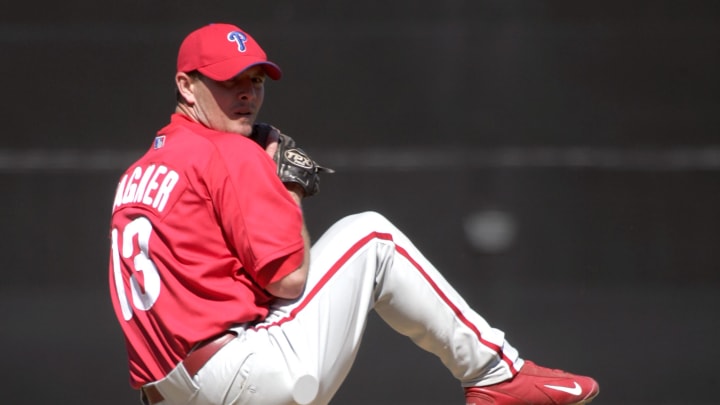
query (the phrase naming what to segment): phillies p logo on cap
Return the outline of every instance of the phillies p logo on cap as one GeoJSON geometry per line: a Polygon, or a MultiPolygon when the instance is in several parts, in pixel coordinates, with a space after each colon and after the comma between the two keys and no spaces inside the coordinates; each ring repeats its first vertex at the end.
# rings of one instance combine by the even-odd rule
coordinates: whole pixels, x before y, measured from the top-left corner
{"type": "Polygon", "coordinates": [[[240,52],[245,52],[246,50],[245,42],[247,41],[247,36],[243,33],[239,31],[231,31],[227,36],[228,41],[235,42],[237,43],[239,53],[240,52]]]}

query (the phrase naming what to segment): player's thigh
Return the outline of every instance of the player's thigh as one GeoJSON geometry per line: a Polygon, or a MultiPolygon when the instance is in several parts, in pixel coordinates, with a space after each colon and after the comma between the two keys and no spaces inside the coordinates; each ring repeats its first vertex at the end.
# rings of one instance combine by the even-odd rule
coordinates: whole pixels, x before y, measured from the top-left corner
{"type": "Polygon", "coordinates": [[[244,405],[248,404],[263,405],[282,405],[292,403],[290,391],[292,385],[287,370],[282,364],[282,355],[276,351],[266,342],[259,343],[250,336],[240,336],[221,349],[200,371],[196,377],[196,381],[199,388],[195,403],[199,405],[209,404],[234,405],[244,405]]]}

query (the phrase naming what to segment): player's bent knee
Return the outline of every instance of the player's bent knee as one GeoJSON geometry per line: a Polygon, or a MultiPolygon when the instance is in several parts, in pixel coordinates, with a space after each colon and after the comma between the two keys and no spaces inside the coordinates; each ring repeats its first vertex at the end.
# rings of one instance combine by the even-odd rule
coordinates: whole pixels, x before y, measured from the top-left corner
{"type": "Polygon", "coordinates": [[[359,220],[365,221],[373,223],[388,223],[390,222],[386,217],[379,213],[375,211],[366,211],[356,214],[359,220]]]}
{"type": "Polygon", "coordinates": [[[349,216],[344,219],[351,223],[347,225],[354,227],[358,227],[367,231],[376,231],[385,232],[396,227],[383,215],[375,211],[365,211],[360,213],[354,214],[349,216]]]}
{"type": "Polygon", "coordinates": [[[399,231],[391,222],[382,215],[374,211],[365,211],[344,217],[331,226],[318,240],[314,246],[323,248],[333,241],[339,242],[356,240],[359,238],[364,238],[370,234],[378,232],[396,235],[399,231]]]}

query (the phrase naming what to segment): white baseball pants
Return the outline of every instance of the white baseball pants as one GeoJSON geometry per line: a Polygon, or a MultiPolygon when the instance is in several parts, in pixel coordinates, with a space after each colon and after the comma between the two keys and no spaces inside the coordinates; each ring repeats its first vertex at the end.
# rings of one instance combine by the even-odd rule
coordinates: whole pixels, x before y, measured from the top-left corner
{"type": "Polygon", "coordinates": [[[312,247],[309,277],[304,295],[297,300],[276,302],[264,323],[235,328],[238,337],[221,349],[192,379],[180,364],[165,378],[153,384],[163,395],[167,404],[192,405],[253,405],[328,404],[349,372],[357,354],[369,312],[374,309],[390,327],[413,340],[418,346],[436,355],[463,386],[489,385],[508,379],[523,363],[516,350],[505,341],[503,332],[493,328],[467,304],[402,232],[382,216],[372,211],[343,218],[332,226],[312,247]]]}

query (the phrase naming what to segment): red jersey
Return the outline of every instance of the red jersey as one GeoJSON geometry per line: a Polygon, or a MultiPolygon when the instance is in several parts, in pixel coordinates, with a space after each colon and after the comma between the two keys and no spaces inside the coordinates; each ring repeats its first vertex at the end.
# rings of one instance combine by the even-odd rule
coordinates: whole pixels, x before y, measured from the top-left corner
{"type": "Polygon", "coordinates": [[[159,131],[150,149],[121,176],[112,211],[109,277],[112,302],[125,336],[129,359],[131,385],[136,388],[162,378],[183,359],[196,343],[218,334],[234,325],[264,319],[273,298],[263,289],[270,283],[280,279],[300,266],[303,258],[302,213],[277,176],[275,164],[263,149],[247,137],[212,130],[180,114],[174,114],[169,125],[159,131]]]}

